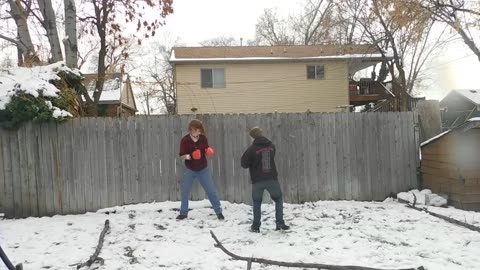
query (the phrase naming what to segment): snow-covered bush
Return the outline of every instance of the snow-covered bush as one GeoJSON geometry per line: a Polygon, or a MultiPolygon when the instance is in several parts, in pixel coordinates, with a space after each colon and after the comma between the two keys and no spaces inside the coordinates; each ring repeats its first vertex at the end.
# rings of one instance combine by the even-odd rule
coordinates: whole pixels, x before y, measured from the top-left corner
{"type": "Polygon", "coordinates": [[[22,123],[30,121],[36,122],[57,121],[61,121],[79,114],[75,112],[77,107],[76,98],[76,93],[82,91],[82,76],[78,71],[69,69],[61,63],[57,63],[46,66],[41,66],[30,68],[19,67],[3,71],[0,71],[0,126],[7,129],[17,129],[22,123]]]}

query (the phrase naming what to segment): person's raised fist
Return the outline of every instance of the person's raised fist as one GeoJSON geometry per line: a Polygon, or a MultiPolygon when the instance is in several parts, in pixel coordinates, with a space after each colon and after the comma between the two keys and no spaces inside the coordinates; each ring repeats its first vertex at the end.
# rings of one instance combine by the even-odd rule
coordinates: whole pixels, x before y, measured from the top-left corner
{"type": "Polygon", "coordinates": [[[206,150],[205,154],[210,157],[213,156],[214,156],[215,153],[213,149],[214,148],[208,147],[206,150]]]}
{"type": "Polygon", "coordinates": [[[193,151],[191,156],[193,156],[191,157],[195,160],[199,160],[201,157],[201,153],[199,149],[198,149],[194,151],[193,151]]]}

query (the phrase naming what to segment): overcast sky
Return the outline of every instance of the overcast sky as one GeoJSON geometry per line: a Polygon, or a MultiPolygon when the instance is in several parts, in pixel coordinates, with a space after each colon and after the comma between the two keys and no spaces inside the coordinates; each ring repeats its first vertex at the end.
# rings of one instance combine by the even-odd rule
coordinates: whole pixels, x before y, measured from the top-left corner
{"type": "MultiPolygon", "coordinates": [[[[255,30],[255,24],[265,8],[276,8],[279,14],[285,16],[301,10],[298,0],[204,0],[200,1],[184,0],[174,0],[174,13],[166,19],[167,24],[163,30],[174,36],[178,36],[183,44],[189,46],[199,46],[198,42],[223,35],[232,36],[238,39],[243,38],[244,41],[254,38],[255,30]]],[[[433,83],[430,87],[430,91],[423,94],[431,99],[441,99],[450,89],[473,88],[480,88],[480,62],[475,56],[464,57],[472,53],[465,45],[459,44],[447,48],[440,58],[434,59],[428,67],[433,83]]]]}

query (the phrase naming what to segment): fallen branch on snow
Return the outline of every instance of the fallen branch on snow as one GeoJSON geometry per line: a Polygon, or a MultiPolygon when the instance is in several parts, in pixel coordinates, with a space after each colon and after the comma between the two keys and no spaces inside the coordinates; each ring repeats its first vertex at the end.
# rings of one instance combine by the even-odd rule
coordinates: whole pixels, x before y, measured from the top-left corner
{"type": "MultiPolygon", "coordinates": [[[[235,260],[241,260],[247,262],[247,270],[250,270],[252,263],[266,264],[271,265],[290,267],[303,268],[311,268],[331,270],[386,270],[384,269],[367,267],[359,266],[349,266],[333,265],[310,263],[303,263],[287,262],[271,260],[261,258],[247,257],[243,257],[235,254],[226,249],[217,238],[213,232],[214,231],[210,231],[212,237],[216,243],[214,246],[221,249],[225,253],[231,257],[235,260]]],[[[423,266],[419,266],[421,267],[415,268],[391,269],[392,270],[424,270],[423,266]]]]}
{"type": "Polygon", "coordinates": [[[102,266],[104,262],[103,258],[99,257],[100,252],[103,245],[104,240],[105,236],[108,232],[110,229],[109,222],[108,218],[105,222],[104,227],[99,237],[99,240],[96,248],[94,253],[89,259],[89,260],[84,263],[77,265],[77,269],[79,269],[86,266],[89,267],[94,263],[98,261],[102,266]]]}
{"type": "Polygon", "coordinates": [[[22,264],[18,264],[15,266],[14,266],[5,253],[1,247],[0,245],[0,257],[7,268],[9,270],[23,270],[23,266],[22,264]]]}
{"type": "Polygon", "coordinates": [[[417,210],[418,211],[425,212],[433,216],[444,220],[450,223],[467,228],[474,231],[479,232],[480,232],[480,227],[475,226],[458,220],[452,218],[436,213],[429,211],[428,211],[426,207],[422,208],[415,207],[414,205],[411,205],[407,203],[406,206],[406,207],[417,210]]]}

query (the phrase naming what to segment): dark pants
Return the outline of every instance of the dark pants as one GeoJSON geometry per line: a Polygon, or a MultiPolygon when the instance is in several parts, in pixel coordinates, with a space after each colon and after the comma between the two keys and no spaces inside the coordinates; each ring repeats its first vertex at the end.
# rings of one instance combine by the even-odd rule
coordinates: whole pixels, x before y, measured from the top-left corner
{"type": "Polygon", "coordinates": [[[283,201],[281,188],[277,180],[269,180],[267,181],[263,181],[255,183],[252,186],[253,211],[254,218],[253,222],[253,226],[260,227],[261,223],[261,207],[263,196],[264,189],[268,191],[272,199],[275,203],[275,216],[277,224],[284,224],[283,215],[283,201]]]}

